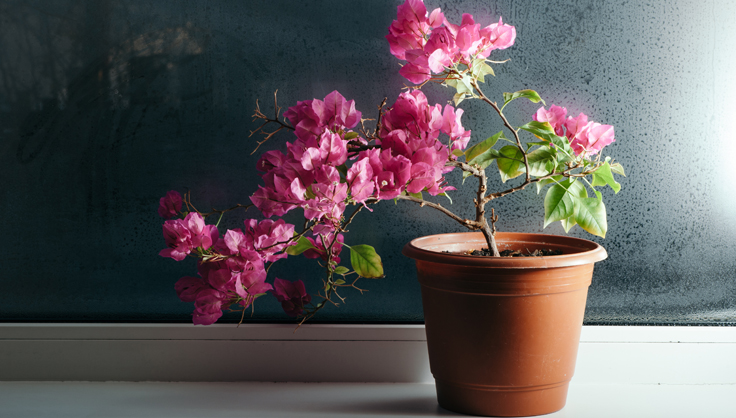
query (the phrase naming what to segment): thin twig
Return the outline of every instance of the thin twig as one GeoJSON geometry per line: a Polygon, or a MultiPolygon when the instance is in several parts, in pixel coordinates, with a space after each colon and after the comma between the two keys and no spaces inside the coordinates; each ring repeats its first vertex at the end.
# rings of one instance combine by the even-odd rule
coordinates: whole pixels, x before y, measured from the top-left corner
{"type": "Polygon", "coordinates": [[[523,156],[525,168],[525,178],[527,182],[530,180],[530,170],[526,151],[525,152],[517,130],[512,126],[496,103],[489,99],[480,88],[476,80],[471,80],[471,84],[479,95],[479,98],[494,108],[494,109],[502,119],[504,126],[512,132],[516,142],[516,144],[523,156]]]}
{"type": "Polygon", "coordinates": [[[277,89],[274,93],[274,111],[275,115],[274,118],[270,118],[263,113],[260,108],[259,101],[256,99],[256,108],[253,115],[253,121],[260,119],[264,120],[263,124],[256,129],[250,132],[249,137],[258,132],[262,133],[265,138],[261,141],[257,141],[258,144],[251,154],[251,155],[255,153],[263,143],[267,141],[282,129],[286,129],[295,130],[295,128],[281,121],[279,118],[281,107],[278,106],[277,99],[277,89]],[[264,128],[271,123],[279,124],[278,128],[270,132],[265,131],[264,128]]]}
{"type": "Polygon", "coordinates": [[[431,202],[411,196],[405,195],[401,195],[396,198],[398,199],[411,201],[420,204],[420,206],[427,206],[437,210],[445,214],[456,221],[462,225],[467,227],[471,229],[478,229],[479,226],[476,221],[474,221],[460,217],[439,204],[431,202]]]}

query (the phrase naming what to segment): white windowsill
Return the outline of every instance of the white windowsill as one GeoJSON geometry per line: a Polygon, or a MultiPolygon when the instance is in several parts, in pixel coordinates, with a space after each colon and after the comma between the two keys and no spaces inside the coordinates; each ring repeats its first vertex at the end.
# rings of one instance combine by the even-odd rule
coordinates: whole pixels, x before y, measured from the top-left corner
{"type": "MultiPolygon", "coordinates": [[[[77,417],[81,416],[130,417],[243,417],[312,416],[316,417],[373,416],[447,416],[454,415],[437,407],[427,357],[422,325],[308,325],[293,333],[293,326],[265,325],[194,327],[190,325],[124,324],[0,324],[0,382],[0,417],[77,417]],[[276,381],[324,383],[259,383],[276,381]]],[[[567,407],[549,417],[736,417],[736,327],[583,327],[577,367],[570,389],[567,407]]]]}

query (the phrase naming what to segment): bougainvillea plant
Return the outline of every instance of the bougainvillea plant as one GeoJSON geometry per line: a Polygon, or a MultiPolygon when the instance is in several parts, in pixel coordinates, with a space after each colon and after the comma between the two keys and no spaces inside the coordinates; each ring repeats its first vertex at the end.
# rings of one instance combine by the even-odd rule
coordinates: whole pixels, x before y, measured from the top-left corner
{"type": "Polygon", "coordinates": [[[217,225],[225,212],[238,208],[202,213],[193,206],[189,195],[172,191],[160,200],[159,214],[166,219],[163,229],[167,247],[159,255],[180,261],[188,257],[197,258],[198,276],[181,278],[174,287],[181,301],[194,302],[194,324],[212,324],[234,305],[244,313],[258,298],[271,292],[288,315],[306,320],[329,303],[336,304],[344,300],[340,293],[345,288],[356,288],[358,278],[381,278],[384,274],[381,259],[373,247],[347,241],[344,232],[358,213],[383,200],[406,200],[438,210],[470,230],[482,231],[492,256],[501,256],[495,241],[497,214],[486,215],[486,204],[534,184],[538,193],[548,186],[544,200],[544,226],[559,220],[566,231],[576,225],[593,234],[604,238],[607,228],[605,207],[598,187],[609,186],[616,192],[621,188],[612,175],[625,175],[622,166],[599,152],[614,140],[614,127],[587,120],[587,115],[568,116],[565,107],[547,106],[536,91],[526,89],[503,94],[502,101],[492,101],[479,87],[493,71],[489,57],[492,51],[513,46],[517,30],[500,20],[482,28],[470,14],[464,14],[459,25],[450,23],[439,9],[428,12],[422,0],[408,0],[401,5],[386,37],[392,54],[404,63],[399,73],[415,85],[400,94],[390,107],[385,101],[378,107],[375,128],[369,130],[355,104],[334,90],[323,99],[302,100],[282,114],[274,96],[275,115],[269,118],[257,107],[254,117],[263,124],[254,131],[264,134],[263,144],[281,130],[294,131],[285,151],[265,151],[256,164],[263,182],[249,199],[265,220],[246,219],[243,228],[219,232],[217,225]],[[277,260],[300,255],[318,260],[326,273],[315,296],[309,294],[303,281],[267,280],[269,268],[277,260]],[[474,219],[463,218],[439,203],[424,199],[425,194],[446,196],[456,188],[446,183],[445,174],[456,169],[478,180],[474,219]],[[480,99],[499,116],[505,129],[469,147],[471,132],[462,126],[459,105],[465,99],[480,99]],[[502,111],[517,98],[543,104],[526,124],[514,128],[502,111]],[[454,105],[430,104],[421,89],[430,82],[452,88],[454,105]],[[498,192],[488,192],[486,171],[494,163],[503,183],[521,176],[520,183],[498,192]],[[279,218],[298,208],[306,218],[301,230],[279,218]],[[206,224],[206,218],[219,215],[217,224],[206,224]],[[345,262],[344,248],[349,251],[349,262],[345,262]]]}

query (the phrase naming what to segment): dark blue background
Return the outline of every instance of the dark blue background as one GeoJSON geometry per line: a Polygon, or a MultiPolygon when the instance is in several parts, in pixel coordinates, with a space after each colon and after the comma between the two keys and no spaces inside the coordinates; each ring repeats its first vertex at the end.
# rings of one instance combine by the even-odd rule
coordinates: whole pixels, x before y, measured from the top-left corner
{"type": "MultiPolygon", "coordinates": [[[[279,89],[279,103],[285,107],[338,90],[369,117],[374,117],[376,105],[387,95],[391,104],[404,84],[384,37],[396,11],[397,1],[68,1],[0,1],[0,321],[190,321],[191,304],[179,303],[172,286],[179,277],[195,273],[192,261],[179,263],[156,255],[163,246],[157,200],[170,189],[189,190],[201,210],[247,202],[261,180],[254,169],[251,113],[258,97],[264,110],[271,109],[273,91],[279,89]]],[[[711,324],[736,322],[736,204],[731,179],[736,160],[736,136],[731,125],[736,114],[736,31],[732,24],[736,7],[731,1],[491,1],[429,2],[456,22],[468,11],[485,26],[501,16],[519,32],[515,47],[492,54],[491,59],[510,59],[485,86],[488,96],[498,99],[502,92],[534,87],[546,100],[615,127],[617,142],[606,149],[628,170],[621,193],[604,192],[609,216],[609,233],[602,241],[576,228],[571,235],[594,239],[608,248],[609,259],[597,265],[586,314],[587,324],[711,324]]],[[[317,321],[382,322],[422,321],[421,303],[412,262],[399,254],[404,242],[421,235],[460,230],[449,219],[407,203],[384,202],[373,214],[362,213],[346,242],[374,244],[382,256],[388,277],[379,281],[363,281],[367,294],[348,293],[348,304],[323,311],[317,321]]],[[[542,232],[542,197],[529,190],[498,200],[500,230],[542,232]]],[[[464,123],[480,140],[502,128],[482,102],[464,102],[464,123]]],[[[278,263],[272,271],[277,277],[306,279],[310,292],[317,291],[320,276],[313,264],[293,260],[278,263]]],[[[288,320],[272,297],[258,300],[253,320],[288,320]]],[[[518,101],[508,112],[513,124],[526,123],[538,106],[518,101]]],[[[446,103],[452,92],[436,85],[424,89],[432,101],[446,103]]],[[[454,193],[455,209],[472,197],[473,185],[454,193]]],[[[236,211],[224,221],[227,227],[240,227],[244,214],[236,211]]],[[[285,133],[261,149],[284,149],[285,133]]],[[[564,233],[558,224],[543,232],[564,233]]],[[[502,186],[495,176],[491,187],[502,186]]]]}

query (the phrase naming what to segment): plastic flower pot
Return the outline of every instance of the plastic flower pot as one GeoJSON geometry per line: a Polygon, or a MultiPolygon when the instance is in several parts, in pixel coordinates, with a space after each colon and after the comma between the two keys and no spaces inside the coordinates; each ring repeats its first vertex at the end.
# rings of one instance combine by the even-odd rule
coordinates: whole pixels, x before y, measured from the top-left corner
{"type": "Polygon", "coordinates": [[[561,250],[564,255],[529,257],[487,257],[464,255],[465,251],[487,247],[480,232],[432,235],[413,240],[404,247],[403,254],[415,260],[421,288],[431,371],[435,379],[439,405],[445,409],[466,414],[490,416],[527,416],[551,413],[564,408],[569,384],[574,372],[588,289],[592,278],[594,263],[608,257],[601,245],[584,239],[540,234],[514,233],[497,233],[496,238],[500,251],[507,249],[530,251],[545,249],[561,250]]]}

